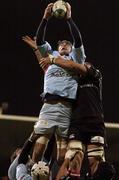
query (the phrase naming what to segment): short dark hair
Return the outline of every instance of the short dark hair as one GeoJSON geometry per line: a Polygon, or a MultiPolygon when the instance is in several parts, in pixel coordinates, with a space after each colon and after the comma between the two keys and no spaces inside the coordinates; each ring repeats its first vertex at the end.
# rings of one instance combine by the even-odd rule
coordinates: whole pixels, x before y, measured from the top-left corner
{"type": "Polygon", "coordinates": [[[69,41],[67,40],[59,40],[58,43],[58,48],[62,43],[66,43],[70,45],[72,49],[73,44],[69,41]]]}

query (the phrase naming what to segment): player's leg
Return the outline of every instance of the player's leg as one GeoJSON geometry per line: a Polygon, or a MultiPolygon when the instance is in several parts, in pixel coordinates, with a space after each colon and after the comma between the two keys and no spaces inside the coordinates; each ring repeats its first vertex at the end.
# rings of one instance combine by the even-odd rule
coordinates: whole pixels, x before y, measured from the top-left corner
{"type": "Polygon", "coordinates": [[[90,173],[89,177],[92,179],[97,180],[111,180],[114,173],[114,169],[113,168],[109,163],[105,161],[104,142],[104,138],[100,136],[95,136],[91,138],[91,142],[93,142],[92,144],[88,145],[87,150],[87,155],[89,162],[90,169],[90,173]]]}
{"type": "Polygon", "coordinates": [[[56,136],[57,151],[57,161],[59,166],[61,166],[64,160],[65,155],[67,147],[67,139],[59,136],[56,136]]]}
{"type": "Polygon", "coordinates": [[[39,137],[36,141],[33,149],[32,158],[33,162],[37,162],[42,159],[43,156],[48,143],[51,136],[50,134],[46,135],[39,135],[39,137]]]}
{"type": "Polygon", "coordinates": [[[71,177],[69,178],[74,178],[76,179],[80,177],[80,171],[84,155],[83,150],[84,149],[82,143],[80,141],[76,140],[71,140],[68,145],[67,151],[65,155],[65,159],[58,173],[56,180],[59,180],[63,178],[63,177],[67,177],[68,178],[67,176],[71,177]]]}

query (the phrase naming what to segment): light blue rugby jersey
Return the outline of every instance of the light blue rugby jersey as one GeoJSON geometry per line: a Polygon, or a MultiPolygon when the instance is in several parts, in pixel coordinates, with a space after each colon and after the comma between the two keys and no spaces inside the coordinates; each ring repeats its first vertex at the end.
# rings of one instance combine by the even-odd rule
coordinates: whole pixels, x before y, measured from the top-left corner
{"type": "MultiPolygon", "coordinates": [[[[61,96],[62,97],[73,99],[77,98],[76,97],[77,88],[78,86],[77,81],[78,77],[73,73],[62,68],[57,66],[57,65],[54,64],[49,66],[45,73],[44,80],[44,90],[43,94],[44,96],[47,92],[48,93],[61,96]]],[[[83,44],[81,47],[77,48],[72,47],[72,52],[68,55],[70,56],[62,56],[62,57],[66,59],[66,60],[71,59],[75,62],[80,63],[84,63],[86,57],[85,54],[83,44]]],[[[43,56],[47,53],[51,54],[55,57],[60,56],[62,55],[60,55],[58,51],[53,51],[49,43],[48,42],[44,42],[46,43],[40,46],[39,45],[39,49],[41,53],[43,56]]]]}

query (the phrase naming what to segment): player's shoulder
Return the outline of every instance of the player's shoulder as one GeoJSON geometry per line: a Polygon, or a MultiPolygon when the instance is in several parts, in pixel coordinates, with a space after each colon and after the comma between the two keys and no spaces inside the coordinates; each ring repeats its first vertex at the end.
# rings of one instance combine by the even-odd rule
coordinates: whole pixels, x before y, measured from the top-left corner
{"type": "Polygon", "coordinates": [[[85,62],[84,64],[87,70],[87,73],[90,75],[94,76],[96,78],[102,78],[102,74],[100,70],[91,63],[89,62],[85,62]]]}

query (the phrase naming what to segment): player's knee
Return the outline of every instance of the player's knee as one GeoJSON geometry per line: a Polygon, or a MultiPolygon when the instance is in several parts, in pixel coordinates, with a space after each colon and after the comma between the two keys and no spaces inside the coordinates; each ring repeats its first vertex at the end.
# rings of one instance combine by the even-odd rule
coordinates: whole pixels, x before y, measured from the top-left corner
{"type": "Polygon", "coordinates": [[[89,160],[90,161],[94,162],[99,161],[100,162],[101,161],[105,161],[104,154],[104,147],[102,146],[96,146],[98,147],[91,148],[87,150],[87,156],[89,160]]]}
{"type": "Polygon", "coordinates": [[[39,155],[43,153],[48,143],[49,139],[47,137],[43,136],[42,136],[40,137],[36,140],[36,142],[34,148],[34,152],[37,156],[38,153],[39,155]]]}
{"type": "Polygon", "coordinates": [[[87,154],[89,158],[92,157],[94,157],[95,160],[101,161],[105,161],[104,145],[104,137],[100,136],[93,136],[91,139],[91,145],[88,146],[87,154]]]}
{"type": "Polygon", "coordinates": [[[98,147],[93,147],[87,150],[87,156],[89,161],[90,173],[92,177],[94,173],[95,173],[98,168],[99,163],[104,161],[104,150],[103,146],[96,146],[98,147]]]}
{"type": "Polygon", "coordinates": [[[37,134],[33,131],[30,136],[29,139],[29,141],[34,142],[41,136],[38,134],[37,134]]]}
{"type": "Polygon", "coordinates": [[[74,158],[77,153],[79,153],[82,159],[84,154],[83,151],[84,153],[84,147],[81,141],[73,140],[71,141],[70,141],[68,145],[68,149],[65,155],[65,159],[70,159],[70,160],[74,158]]]}
{"type": "Polygon", "coordinates": [[[44,152],[46,148],[47,144],[49,140],[48,138],[44,136],[41,136],[36,140],[35,145],[33,151],[33,153],[32,158],[34,162],[37,162],[41,159],[44,152]]]}
{"type": "Polygon", "coordinates": [[[47,145],[49,140],[49,138],[45,136],[40,136],[36,141],[37,144],[47,145]]]}

